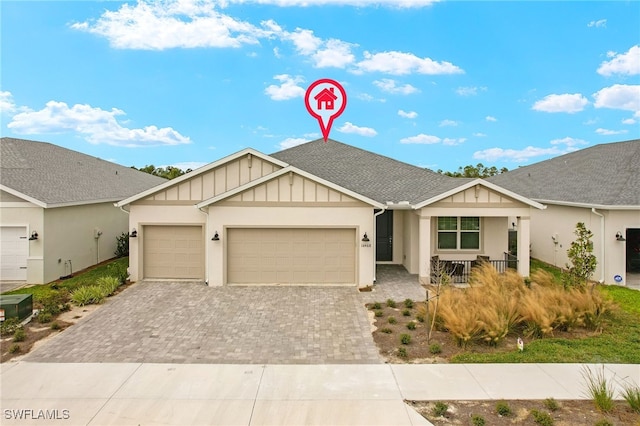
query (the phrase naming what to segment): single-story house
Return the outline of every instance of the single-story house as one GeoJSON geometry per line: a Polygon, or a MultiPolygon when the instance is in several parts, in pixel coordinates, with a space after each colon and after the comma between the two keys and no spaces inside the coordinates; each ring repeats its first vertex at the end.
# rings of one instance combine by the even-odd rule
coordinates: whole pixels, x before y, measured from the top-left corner
{"type": "Polygon", "coordinates": [[[432,256],[455,265],[459,274],[467,274],[472,262],[482,256],[495,263],[515,267],[526,277],[529,273],[530,218],[532,210],[542,209],[542,205],[485,180],[452,178],[332,140],[319,139],[269,155],[248,148],[116,203],[117,207],[130,211],[130,276],[132,280],[151,279],[183,279],[203,281],[209,285],[248,284],[348,284],[363,287],[375,282],[376,263],[400,264],[424,282],[430,281],[432,256]],[[514,242],[519,258],[508,257],[511,222],[518,224],[518,232],[514,242]]]}
{"type": "Polygon", "coordinates": [[[0,194],[0,215],[1,281],[19,281],[29,284],[47,283],[113,257],[116,246],[116,237],[128,231],[128,214],[112,206],[114,202],[162,183],[164,179],[48,143],[4,137],[0,141],[0,163],[1,167],[0,194]]]}
{"type": "Polygon", "coordinates": [[[606,283],[627,284],[631,282],[640,284],[640,139],[621,142],[600,144],[508,172],[488,179],[492,183],[523,195],[547,206],[545,210],[532,210],[531,221],[531,256],[562,268],[569,262],[567,251],[576,237],[574,233],[577,222],[583,222],[593,233],[593,247],[598,263],[593,279],[606,283]]]}

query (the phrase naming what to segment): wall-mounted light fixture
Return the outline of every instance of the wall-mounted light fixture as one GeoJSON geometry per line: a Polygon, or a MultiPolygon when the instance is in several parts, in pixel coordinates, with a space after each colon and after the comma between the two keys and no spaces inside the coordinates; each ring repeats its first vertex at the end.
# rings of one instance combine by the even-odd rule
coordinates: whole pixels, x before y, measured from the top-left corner
{"type": "Polygon", "coordinates": [[[136,238],[137,236],[137,232],[136,228],[133,228],[130,234],[131,239],[132,238],[136,238]]]}
{"type": "Polygon", "coordinates": [[[212,241],[219,241],[220,239],[218,232],[219,231],[215,231],[213,238],[212,236],[212,241]]]}
{"type": "Polygon", "coordinates": [[[37,240],[39,235],[38,234],[36,231],[33,231],[31,234],[31,236],[29,238],[30,241],[37,240]]]}
{"type": "Polygon", "coordinates": [[[626,241],[626,240],[623,236],[623,235],[619,230],[616,234],[616,240],[619,241],[626,241]]]}
{"type": "Polygon", "coordinates": [[[362,239],[363,242],[368,242],[370,241],[366,232],[365,232],[362,239]]]}

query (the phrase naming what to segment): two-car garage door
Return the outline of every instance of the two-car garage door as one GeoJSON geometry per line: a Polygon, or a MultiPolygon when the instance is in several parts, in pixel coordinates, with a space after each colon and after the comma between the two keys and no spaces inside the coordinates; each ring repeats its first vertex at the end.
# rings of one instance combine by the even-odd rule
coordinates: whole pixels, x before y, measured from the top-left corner
{"type": "Polygon", "coordinates": [[[356,253],[355,246],[356,240],[354,228],[329,229],[321,228],[233,228],[227,230],[227,282],[233,284],[259,283],[264,284],[310,284],[355,283],[356,253]]]}

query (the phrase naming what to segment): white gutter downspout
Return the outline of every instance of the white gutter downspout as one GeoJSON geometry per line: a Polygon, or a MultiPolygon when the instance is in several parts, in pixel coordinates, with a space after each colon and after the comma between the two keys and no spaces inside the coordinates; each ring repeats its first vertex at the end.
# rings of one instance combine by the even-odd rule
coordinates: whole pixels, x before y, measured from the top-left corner
{"type": "Polygon", "coordinates": [[[599,281],[600,284],[603,284],[605,280],[605,264],[606,266],[605,257],[605,240],[604,236],[605,230],[605,224],[604,222],[605,218],[603,214],[597,212],[595,208],[591,209],[592,213],[602,218],[601,219],[601,260],[602,264],[601,271],[601,278],[599,281]]]}
{"type": "Polygon", "coordinates": [[[195,207],[207,216],[205,228],[205,285],[208,286],[209,284],[209,242],[208,233],[209,223],[209,213],[196,206],[195,207]]]}
{"type": "Polygon", "coordinates": [[[373,281],[374,285],[377,280],[376,273],[376,260],[377,246],[376,237],[377,221],[377,217],[382,214],[387,210],[386,206],[382,208],[380,212],[374,213],[373,224],[372,236],[373,244],[373,255],[374,259],[373,266],[373,281]]]}

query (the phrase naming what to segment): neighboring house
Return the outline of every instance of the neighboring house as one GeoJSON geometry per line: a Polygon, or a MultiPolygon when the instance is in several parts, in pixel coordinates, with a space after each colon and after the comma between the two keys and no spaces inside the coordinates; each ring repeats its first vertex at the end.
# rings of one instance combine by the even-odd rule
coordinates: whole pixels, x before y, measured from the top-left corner
{"type": "Polygon", "coordinates": [[[489,178],[491,182],[526,196],[547,206],[546,210],[532,211],[531,230],[531,256],[563,268],[568,262],[567,251],[576,237],[574,233],[577,222],[584,222],[587,228],[593,232],[594,253],[599,261],[593,278],[606,283],[628,284],[632,281],[640,281],[640,232],[640,140],[601,144],[544,161],[489,178]]]}
{"type": "Polygon", "coordinates": [[[113,207],[114,202],[166,181],[164,179],[48,143],[3,137],[0,141],[0,230],[1,270],[0,281],[23,281],[29,284],[46,283],[113,257],[116,246],[116,237],[128,230],[128,218],[127,213],[113,207]]]}
{"type": "Polygon", "coordinates": [[[375,263],[401,264],[424,283],[431,278],[431,256],[468,266],[481,254],[496,262],[505,262],[511,222],[518,225],[517,244],[520,260],[510,264],[525,276],[529,274],[529,219],[533,210],[544,206],[484,180],[452,178],[331,140],[326,143],[321,139],[269,155],[250,149],[245,149],[208,165],[119,202],[115,205],[130,211],[130,229],[137,236],[130,239],[130,279],[186,279],[204,281],[210,285],[243,284],[332,284],[371,285],[375,280],[375,263]]]}

